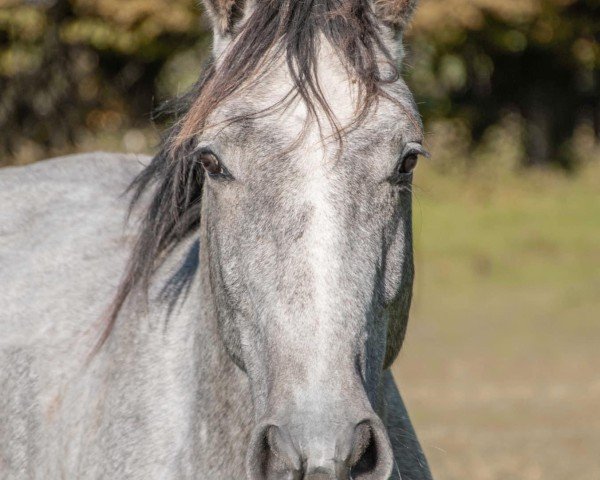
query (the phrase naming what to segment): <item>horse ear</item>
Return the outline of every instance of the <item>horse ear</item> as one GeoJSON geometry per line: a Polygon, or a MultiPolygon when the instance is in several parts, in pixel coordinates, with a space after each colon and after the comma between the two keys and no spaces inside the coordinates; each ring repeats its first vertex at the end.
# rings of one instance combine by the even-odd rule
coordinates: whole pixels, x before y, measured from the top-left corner
{"type": "Polygon", "coordinates": [[[231,35],[233,32],[237,23],[242,19],[246,5],[246,0],[202,0],[210,17],[216,36],[223,37],[231,35]]]}
{"type": "Polygon", "coordinates": [[[403,30],[409,23],[412,17],[418,2],[418,0],[374,0],[374,9],[377,16],[384,22],[390,25],[396,30],[403,30]]]}

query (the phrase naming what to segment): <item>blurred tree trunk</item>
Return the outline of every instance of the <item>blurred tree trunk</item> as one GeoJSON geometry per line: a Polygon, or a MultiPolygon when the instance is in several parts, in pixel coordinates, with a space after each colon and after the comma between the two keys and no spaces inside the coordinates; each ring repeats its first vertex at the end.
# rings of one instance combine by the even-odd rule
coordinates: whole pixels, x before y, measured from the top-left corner
{"type": "MultiPolygon", "coordinates": [[[[592,111],[592,122],[596,139],[596,143],[600,144],[600,91],[597,90],[592,94],[593,98],[591,99],[592,111]]],[[[594,83],[598,88],[600,90],[600,70],[596,70],[594,77],[594,83]]]]}
{"type": "Polygon", "coordinates": [[[539,166],[548,163],[552,157],[555,150],[551,136],[551,118],[552,114],[550,105],[544,100],[538,91],[533,90],[530,93],[528,104],[524,109],[524,116],[526,123],[526,149],[527,155],[525,160],[526,166],[539,166]]]}

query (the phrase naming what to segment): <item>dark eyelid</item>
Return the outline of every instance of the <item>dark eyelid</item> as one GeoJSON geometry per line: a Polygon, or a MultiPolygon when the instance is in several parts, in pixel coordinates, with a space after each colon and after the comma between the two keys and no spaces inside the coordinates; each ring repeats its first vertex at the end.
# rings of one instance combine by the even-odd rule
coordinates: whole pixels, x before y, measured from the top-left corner
{"type": "Polygon", "coordinates": [[[388,182],[395,184],[399,184],[403,181],[413,177],[413,171],[408,172],[404,173],[399,171],[402,163],[406,156],[411,155],[420,155],[430,159],[430,153],[424,148],[420,142],[407,142],[394,168],[394,173],[388,177],[388,182]]]}
{"type": "Polygon", "coordinates": [[[214,155],[218,158],[220,157],[211,149],[207,147],[204,146],[196,149],[196,153],[199,157],[200,156],[204,154],[210,154],[214,155]]]}
{"type": "Polygon", "coordinates": [[[217,174],[213,174],[206,172],[209,177],[218,180],[234,180],[234,177],[227,168],[223,162],[221,158],[215,151],[208,147],[202,147],[196,150],[196,159],[204,154],[209,154],[214,155],[217,159],[221,168],[222,173],[217,174]]]}
{"type": "Polygon", "coordinates": [[[408,155],[414,154],[423,156],[426,158],[430,158],[431,156],[429,152],[424,148],[420,142],[408,142],[405,146],[401,156],[401,160],[408,155]]]}

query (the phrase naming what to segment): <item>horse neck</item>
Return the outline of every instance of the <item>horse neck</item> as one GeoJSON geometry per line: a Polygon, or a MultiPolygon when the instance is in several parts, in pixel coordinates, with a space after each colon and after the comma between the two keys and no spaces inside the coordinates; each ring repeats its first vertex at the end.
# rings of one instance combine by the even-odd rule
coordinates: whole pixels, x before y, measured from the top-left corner
{"type": "MultiPolygon", "coordinates": [[[[188,350],[188,361],[194,364],[197,372],[200,401],[209,396],[216,395],[220,397],[226,395],[242,397],[243,401],[238,407],[245,407],[241,410],[247,411],[248,416],[252,417],[252,407],[247,376],[233,363],[221,339],[218,324],[216,301],[210,280],[208,257],[210,253],[207,247],[205,228],[201,228],[199,239],[199,248],[190,250],[197,254],[197,266],[186,295],[182,300],[182,308],[179,314],[182,328],[191,334],[195,340],[192,348],[188,350]]],[[[219,408],[224,409],[231,405],[231,401],[223,399],[222,404],[219,408]]]]}
{"type": "MultiPolygon", "coordinates": [[[[163,378],[173,378],[173,391],[178,391],[188,400],[175,399],[177,409],[188,410],[183,415],[193,421],[196,438],[202,438],[203,432],[219,431],[223,438],[212,440],[225,444],[234,439],[242,439],[252,420],[253,412],[247,377],[231,360],[219,336],[215,298],[211,288],[208,265],[208,251],[203,246],[207,244],[201,230],[200,234],[186,240],[170,255],[169,262],[158,276],[155,289],[160,292],[171,282],[175,281],[188,268],[192,271],[184,274],[188,278],[179,285],[175,304],[163,299],[156,305],[157,313],[150,312],[149,318],[137,323],[139,328],[146,328],[148,332],[138,344],[143,352],[139,352],[137,363],[144,364],[145,374],[155,378],[154,382],[161,382],[163,378]],[[158,372],[150,371],[157,368],[158,372]],[[144,327],[141,323],[149,324],[144,327]]],[[[164,389],[171,396],[168,385],[164,389]]]]}

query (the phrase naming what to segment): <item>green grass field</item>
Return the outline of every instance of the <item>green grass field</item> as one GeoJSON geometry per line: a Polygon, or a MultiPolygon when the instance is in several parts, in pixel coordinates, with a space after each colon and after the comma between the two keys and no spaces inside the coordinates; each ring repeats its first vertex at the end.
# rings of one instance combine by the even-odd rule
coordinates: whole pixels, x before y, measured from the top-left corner
{"type": "Polygon", "coordinates": [[[600,474],[600,165],[590,164],[573,177],[551,172],[499,174],[484,170],[469,174],[443,174],[423,162],[415,176],[415,234],[417,281],[407,340],[394,369],[437,480],[567,480],[599,480],[600,474]]]}

